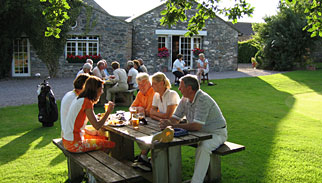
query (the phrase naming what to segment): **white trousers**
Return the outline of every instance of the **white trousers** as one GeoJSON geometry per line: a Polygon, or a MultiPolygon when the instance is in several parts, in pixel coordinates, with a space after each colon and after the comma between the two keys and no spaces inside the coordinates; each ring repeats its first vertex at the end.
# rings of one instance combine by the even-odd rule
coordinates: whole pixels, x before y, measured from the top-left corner
{"type": "Polygon", "coordinates": [[[212,139],[207,140],[200,142],[197,149],[196,148],[195,160],[195,164],[194,173],[192,178],[191,183],[203,183],[206,174],[209,166],[211,153],[222,144],[227,140],[227,130],[225,127],[224,129],[220,129],[215,131],[215,134],[213,134],[212,139]]]}
{"type": "Polygon", "coordinates": [[[123,91],[127,91],[128,89],[128,84],[126,83],[119,84],[119,83],[117,84],[111,88],[107,89],[106,92],[106,99],[107,101],[111,101],[111,98],[112,94],[123,91]]]}

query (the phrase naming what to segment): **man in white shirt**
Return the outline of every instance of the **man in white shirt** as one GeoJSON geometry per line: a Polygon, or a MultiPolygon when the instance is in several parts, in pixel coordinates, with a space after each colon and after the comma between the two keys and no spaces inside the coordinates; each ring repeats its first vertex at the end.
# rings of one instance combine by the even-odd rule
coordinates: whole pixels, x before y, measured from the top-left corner
{"type": "Polygon", "coordinates": [[[89,63],[85,63],[80,71],[78,72],[76,77],[83,73],[85,73],[90,74],[92,67],[93,66],[89,63]]]}
{"type": "Polygon", "coordinates": [[[137,82],[136,81],[136,77],[138,73],[138,72],[134,67],[134,62],[132,61],[128,61],[127,64],[128,69],[129,69],[128,73],[128,77],[127,81],[129,85],[129,89],[138,88],[137,82]]]}
{"type": "Polygon", "coordinates": [[[116,83],[113,87],[106,90],[106,100],[109,101],[111,100],[111,95],[118,92],[123,91],[124,91],[128,90],[127,77],[126,71],[125,70],[120,68],[120,64],[116,61],[113,61],[111,64],[112,67],[114,71],[113,70],[113,75],[110,75],[109,78],[113,83],[116,83]]]}
{"type": "Polygon", "coordinates": [[[93,75],[98,77],[104,80],[105,78],[106,80],[106,76],[104,70],[106,67],[106,63],[105,65],[106,61],[104,60],[100,60],[97,64],[97,66],[93,69],[92,73],[93,71],[93,75]]]}

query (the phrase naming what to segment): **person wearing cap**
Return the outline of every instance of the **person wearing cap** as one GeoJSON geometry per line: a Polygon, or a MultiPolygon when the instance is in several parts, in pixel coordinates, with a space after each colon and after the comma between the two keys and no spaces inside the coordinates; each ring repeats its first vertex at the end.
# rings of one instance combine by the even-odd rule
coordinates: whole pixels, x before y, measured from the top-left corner
{"type": "Polygon", "coordinates": [[[128,77],[127,82],[129,86],[129,89],[137,88],[138,86],[136,82],[136,77],[138,73],[138,72],[134,67],[134,62],[130,60],[130,61],[127,62],[127,66],[129,70],[128,73],[128,77]]]}
{"type": "Polygon", "coordinates": [[[197,62],[197,66],[198,70],[197,73],[199,84],[201,80],[201,76],[207,74],[209,71],[209,67],[208,60],[206,59],[204,54],[202,53],[200,53],[199,56],[199,58],[197,62]]]}
{"type": "Polygon", "coordinates": [[[193,175],[191,183],[198,183],[203,182],[205,176],[207,172],[210,161],[210,157],[213,150],[217,148],[227,140],[227,132],[226,121],[219,107],[214,99],[206,93],[200,89],[200,85],[196,76],[188,74],[180,79],[179,89],[183,97],[182,97],[176,110],[170,119],[160,120],[160,128],[163,129],[168,126],[172,126],[174,128],[182,128],[189,131],[197,131],[204,132],[212,134],[212,139],[206,140],[199,143],[196,150],[195,159],[195,166],[193,175]],[[188,123],[179,123],[185,116],[188,123]]]}
{"type": "Polygon", "coordinates": [[[105,60],[101,60],[96,64],[98,65],[94,68],[92,72],[93,72],[93,75],[99,77],[99,78],[104,80],[105,78],[106,80],[106,76],[104,70],[106,67],[106,62],[105,60]]]}
{"type": "Polygon", "coordinates": [[[82,68],[83,69],[78,72],[76,77],[83,73],[91,74],[92,65],[89,63],[85,63],[82,68]]]}

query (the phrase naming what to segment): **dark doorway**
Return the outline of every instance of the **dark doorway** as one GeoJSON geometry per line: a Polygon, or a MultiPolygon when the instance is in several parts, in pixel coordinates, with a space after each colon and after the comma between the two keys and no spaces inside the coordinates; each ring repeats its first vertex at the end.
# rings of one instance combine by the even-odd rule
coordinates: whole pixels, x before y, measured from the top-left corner
{"type": "Polygon", "coordinates": [[[172,66],[174,62],[177,58],[178,53],[179,55],[179,36],[173,36],[172,39],[172,66]]]}

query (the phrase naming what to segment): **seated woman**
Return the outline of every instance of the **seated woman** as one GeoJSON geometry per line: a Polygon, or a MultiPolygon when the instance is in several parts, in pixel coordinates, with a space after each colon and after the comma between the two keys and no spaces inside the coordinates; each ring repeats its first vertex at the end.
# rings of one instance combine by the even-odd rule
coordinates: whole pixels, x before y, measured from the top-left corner
{"type": "Polygon", "coordinates": [[[208,60],[206,59],[204,54],[202,53],[200,53],[199,56],[199,58],[197,62],[197,66],[198,70],[197,74],[199,82],[200,84],[201,82],[201,76],[207,74],[209,71],[209,67],[208,60]]]}
{"type": "Polygon", "coordinates": [[[111,95],[117,92],[126,91],[128,90],[127,77],[126,71],[124,69],[120,68],[120,66],[119,62],[115,61],[114,60],[111,64],[111,65],[113,69],[113,75],[110,75],[109,78],[113,83],[116,83],[113,87],[106,90],[106,100],[109,101],[111,100],[111,95]]]}
{"type": "MultiPolygon", "coordinates": [[[[182,54],[179,54],[178,53],[177,58],[173,64],[172,73],[177,77],[178,77],[179,80],[180,78],[188,73],[186,69],[185,71],[185,61],[183,60],[183,56],[182,54]]],[[[178,83],[177,83],[175,84],[180,84],[178,83]]]]}
{"type": "Polygon", "coordinates": [[[152,107],[150,113],[150,117],[157,120],[164,119],[168,119],[171,117],[175,110],[179,102],[180,98],[177,92],[173,90],[170,90],[171,86],[169,79],[163,73],[159,72],[156,72],[152,77],[152,87],[156,93],[155,94],[153,98],[152,107]]]}
{"type": "Polygon", "coordinates": [[[103,149],[113,148],[115,145],[115,143],[107,140],[107,137],[103,136],[94,136],[85,134],[85,127],[88,121],[90,122],[93,127],[97,130],[101,128],[114,108],[114,103],[109,102],[109,106],[108,110],[98,122],[93,109],[93,105],[98,102],[100,96],[103,92],[103,81],[99,78],[94,76],[90,76],[85,83],[84,90],[80,93],[78,97],[73,100],[71,105],[66,119],[64,123],[62,123],[63,137],[63,144],[66,149],[71,152],[85,152],[94,150],[103,149]]]}
{"type": "MultiPolygon", "coordinates": [[[[152,103],[152,107],[150,111],[150,117],[156,120],[166,119],[170,119],[170,118],[174,112],[178,104],[180,99],[178,94],[176,91],[170,90],[171,86],[169,79],[163,73],[159,72],[156,72],[152,77],[152,87],[155,92],[152,103]]],[[[144,145],[146,144],[142,144],[138,143],[138,147],[139,146],[141,150],[141,154],[136,158],[135,163],[131,166],[136,167],[138,167],[146,171],[151,171],[151,166],[148,161],[147,155],[149,151],[149,148],[144,145]]]]}

